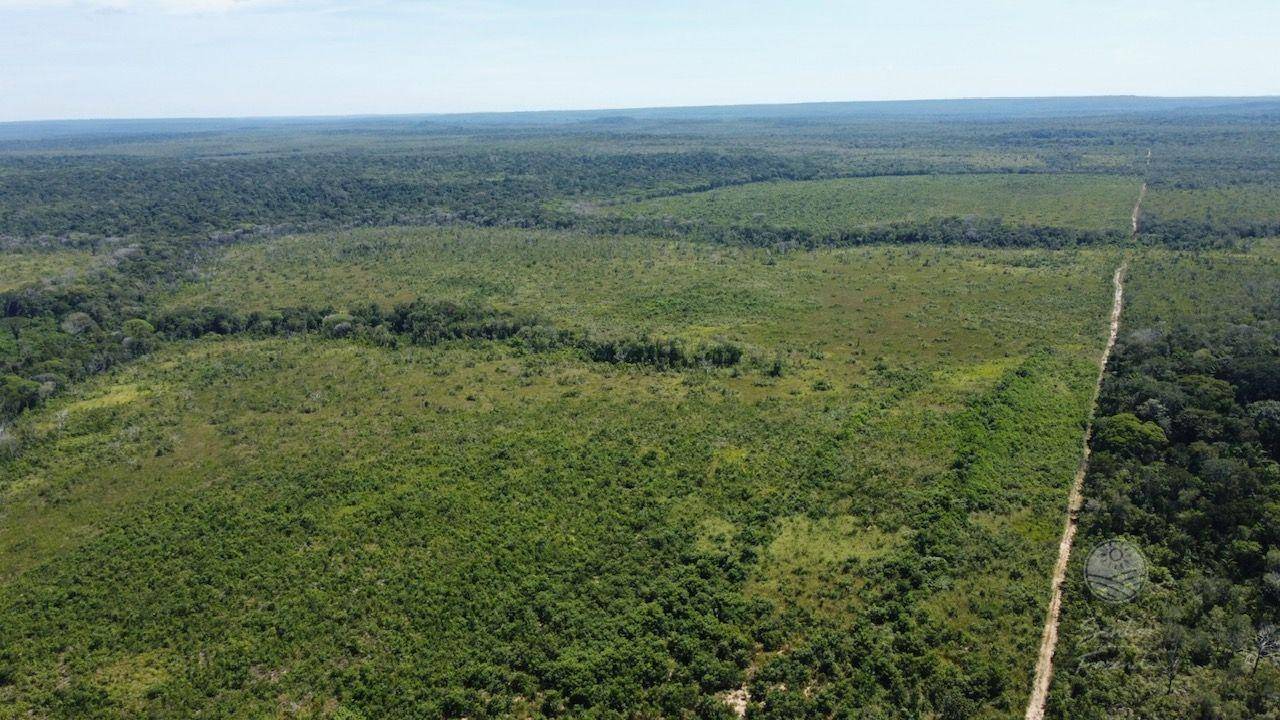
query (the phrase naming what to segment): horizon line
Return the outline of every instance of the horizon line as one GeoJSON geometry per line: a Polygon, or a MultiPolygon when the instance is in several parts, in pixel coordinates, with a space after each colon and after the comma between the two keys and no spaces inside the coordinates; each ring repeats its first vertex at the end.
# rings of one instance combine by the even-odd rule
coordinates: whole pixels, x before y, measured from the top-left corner
{"type": "Polygon", "coordinates": [[[826,105],[879,105],[921,103],[956,103],[990,101],[1121,100],[1192,101],[1253,101],[1280,100],[1280,94],[1236,95],[1147,95],[1131,93],[1064,95],[1009,95],[840,100],[769,101],[714,104],[619,106],[489,110],[462,110],[411,112],[332,114],[192,115],[62,117],[15,120],[0,120],[0,125],[59,123],[176,121],[330,120],[469,117],[480,116],[505,116],[589,113],[643,112],[729,108],[777,108],[826,105]]]}

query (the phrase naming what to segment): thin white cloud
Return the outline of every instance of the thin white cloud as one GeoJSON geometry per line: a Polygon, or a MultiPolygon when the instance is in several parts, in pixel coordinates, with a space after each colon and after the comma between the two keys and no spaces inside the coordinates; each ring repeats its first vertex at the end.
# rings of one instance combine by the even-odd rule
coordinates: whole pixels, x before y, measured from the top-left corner
{"type": "Polygon", "coordinates": [[[279,9],[293,12],[317,14],[344,13],[364,13],[383,10],[397,10],[407,12],[425,12],[448,19],[467,20],[488,19],[530,14],[530,10],[498,0],[208,0],[0,0],[0,12],[7,10],[37,11],[50,10],[142,14],[188,15],[193,14],[221,14],[254,9],[279,9]]]}
{"type": "MultiPolygon", "coordinates": [[[[92,11],[135,12],[154,12],[170,14],[222,13],[253,8],[290,5],[302,7],[309,4],[300,0],[0,0],[0,9],[38,10],[43,9],[80,9],[92,11]]],[[[322,0],[311,4],[320,9],[331,7],[330,2],[322,0]]]]}

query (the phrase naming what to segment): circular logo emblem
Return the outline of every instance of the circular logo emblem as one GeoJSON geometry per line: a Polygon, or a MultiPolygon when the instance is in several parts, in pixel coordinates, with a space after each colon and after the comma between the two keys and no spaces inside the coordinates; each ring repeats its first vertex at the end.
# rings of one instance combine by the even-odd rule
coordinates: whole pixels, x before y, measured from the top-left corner
{"type": "Polygon", "coordinates": [[[1145,558],[1136,545],[1124,539],[1111,539],[1095,547],[1086,560],[1084,570],[1086,582],[1095,598],[1108,602],[1117,603],[1130,601],[1139,594],[1145,586],[1148,576],[1148,566],[1145,558]]]}

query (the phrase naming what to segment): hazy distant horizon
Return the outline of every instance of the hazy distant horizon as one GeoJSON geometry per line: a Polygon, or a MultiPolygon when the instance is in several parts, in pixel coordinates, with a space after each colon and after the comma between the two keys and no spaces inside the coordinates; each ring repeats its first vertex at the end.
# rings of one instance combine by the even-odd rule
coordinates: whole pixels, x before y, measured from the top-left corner
{"type": "Polygon", "coordinates": [[[642,6],[582,0],[540,3],[511,0],[375,0],[0,0],[0,121],[165,118],[330,117],[616,109],[930,99],[1129,96],[1194,97],[1268,97],[1280,95],[1280,66],[1272,57],[1280,39],[1280,2],[1240,0],[1227,5],[1196,0],[1052,0],[1048,2],[912,0],[832,3],[813,0],[748,2],[655,0],[642,6]]]}
{"type": "MultiPolygon", "coordinates": [[[[874,107],[979,103],[1065,103],[1073,101],[1123,101],[1165,103],[1171,108],[1178,108],[1180,102],[1211,109],[1217,103],[1280,103],[1280,94],[1244,95],[1190,95],[1104,94],[1100,95],[1052,95],[894,98],[883,99],[807,100],[780,102],[706,103],[679,105],[585,107],[551,107],[530,109],[470,110],[434,112],[262,115],[48,117],[19,120],[0,120],[0,125],[184,122],[358,121],[407,120],[434,118],[495,118],[528,116],[645,114],[692,113],[703,110],[794,110],[861,106],[874,107]]],[[[1122,112],[1140,112],[1147,108],[1133,108],[1122,112]]]]}

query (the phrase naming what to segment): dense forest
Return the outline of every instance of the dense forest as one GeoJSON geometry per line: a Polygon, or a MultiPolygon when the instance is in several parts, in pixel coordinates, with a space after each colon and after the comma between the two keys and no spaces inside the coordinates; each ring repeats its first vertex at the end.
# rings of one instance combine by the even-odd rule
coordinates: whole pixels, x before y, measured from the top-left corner
{"type": "MultiPolygon", "coordinates": [[[[635,118],[628,122],[531,122],[515,116],[497,124],[466,119],[298,122],[194,131],[162,123],[150,134],[108,132],[90,125],[77,135],[65,128],[17,125],[0,135],[0,235],[200,235],[247,226],[293,226],[460,222],[505,225],[562,225],[576,220],[562,205],[694,192],[722,186],[771,180],[935,174],[1010,173],[1151,173],[1152,183],[1184,189],[1273,185],[1280,160],[1273,109],[1208,114],[1183,110],[1151,115],[1025,119],[988,110],[960,121],[923,114],[876,122],[860,116],[816,116],[800,122],[745,115],[712,120],[694,111],[680,124],[635,118]],[[1154,150],[1149,167],[1142,155],[1154,150]]],[[[1216,218],[1224,223],[1274,218],[1216,218]]]]}
{"type": "Polygon", "coordinates": [[[1101,397],[1080,533],[1086,545],[1111,537],[1133,538],[1155,566],[1152,588],[1130,608],[1091,608],[1084,585],[1076,584],[1067,607],[1065,639],[1054,699],[1061,717],[1111,717],[1126,712],[1138,717],[1265,718],[1279,714],[1280,669],[1268,661],[1280,652],[1280,445],[1276,421],[1280,405],[1280,268],[1272,258],[1248,268],[1229,260],[1197,262],[1168,257],[1145,263],[1133,292],[1130,326],[1117,347],[1101,397]],[[1218,297],[1207,303],[1206,288],[1213,288],[1218,297]]]}

